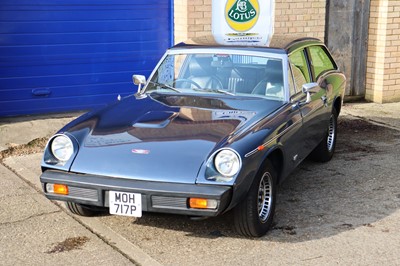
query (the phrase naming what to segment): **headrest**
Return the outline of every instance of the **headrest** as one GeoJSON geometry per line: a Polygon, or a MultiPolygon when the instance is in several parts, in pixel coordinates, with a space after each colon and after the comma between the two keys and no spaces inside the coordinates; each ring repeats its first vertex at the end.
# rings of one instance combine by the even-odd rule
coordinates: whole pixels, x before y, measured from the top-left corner
{"type": "Polygon", "coordinates": [[[268,60],[268,61],[266,65],[266,75],[268,76],[268,80],[270,80],[270,82],[277,83],[283,83],[283,76],[282,61],[280,60],[268,60]]]}
{"type": "Polygon", "coordinates": [[[220,56],[214,56],[212,61],[211,64],[212,67],[225,68],[231,68],[233,67],[233,63],[230,57],[228,56],[224,57],[220,56]]]}
{"type": "Polygon", "coordinates": [[[193,57],[190,62],[189,67],[190,74],[193,76],[206,76],[210,75],[211,62],[211,58],[209,57],[199,58],[195,58],[193,57]]]}
{"type": "Polygon", "coordinates": [[[270,59],[270,61],[269,59],[266,65],[266,69],[269,71],[278,71],[282,72],[282,61],[280,60],[274,60],[270,59]]]}

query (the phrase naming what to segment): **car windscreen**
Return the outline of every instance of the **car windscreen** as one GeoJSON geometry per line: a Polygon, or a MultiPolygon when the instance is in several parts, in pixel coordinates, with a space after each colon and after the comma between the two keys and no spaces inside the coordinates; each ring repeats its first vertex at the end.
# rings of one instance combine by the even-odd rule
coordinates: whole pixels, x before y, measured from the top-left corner
{"type": "Polygon", "coordinates": [[[191,93],[199,94],[204,93],[214,93],[241,96],[246,96],[263,97],[274,100],[284,101],[284,79],[282,61],[281,59],[272,58],[249,55],[225,54],[173,54],[166,56],[148,83],[145,92],[150,93],[156,91],[160,92],[191,93]]]}

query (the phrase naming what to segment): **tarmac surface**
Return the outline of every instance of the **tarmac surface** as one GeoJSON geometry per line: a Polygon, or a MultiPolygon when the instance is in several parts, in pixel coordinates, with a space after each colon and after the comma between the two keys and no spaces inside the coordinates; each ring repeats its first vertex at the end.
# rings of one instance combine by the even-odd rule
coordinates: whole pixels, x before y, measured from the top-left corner
{"type": "Polygon", "coordinates": [[[149,214],[139,219],[111,216],[88,218],[75,216],[66,211],[61,203],[47,200],[42,194],[39,180],[41,152],[33,147],[28,152],[24,152],[28,143],[36,139],[47,138],[79,114],[45,117],[8,118],[0,121],[0,234],[0,265],[63,265],[67,264],[88,265],[237,265],[329,265],[336,264],[353,265],[400,265],[400,182],[398,174],[400,167],[398,163],[400,142],[400,103],[387,104],[363,103],[351,104],[347,103],[343,108],[340,119],[342,131],[334,160],[321,167],[314,163],[304,162],[292,177],[282,185],[278,193],[279,201],[274,229],[261,239],[248,239],[236,236],[229,227],[229,216],[194,222],[179,216],[149,214]]]}

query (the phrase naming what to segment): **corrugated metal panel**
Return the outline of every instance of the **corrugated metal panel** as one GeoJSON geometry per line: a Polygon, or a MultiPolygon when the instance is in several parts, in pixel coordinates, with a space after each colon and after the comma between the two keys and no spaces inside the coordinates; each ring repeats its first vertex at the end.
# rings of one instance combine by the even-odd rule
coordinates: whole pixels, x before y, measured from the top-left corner
{"type": "Polygon", "coordinates": [[[103,105],[108,102],[115,100],[118,94],[127,95],[137,90],[130,80],[133,73],[148,75],[167,47],[171,45],[171,0],[100,0],[96,1],[84,0],[3,0],[0,6],[0,116],[54,112],[89,109],[103,105]]]}

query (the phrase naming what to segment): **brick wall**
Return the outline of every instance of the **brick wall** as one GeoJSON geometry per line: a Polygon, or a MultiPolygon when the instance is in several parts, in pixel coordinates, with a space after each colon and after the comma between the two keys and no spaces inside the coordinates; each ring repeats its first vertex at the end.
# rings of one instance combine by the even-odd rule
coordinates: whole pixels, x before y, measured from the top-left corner
{"type": "Polygon", "coordinates": [[[275,3],[276,7],[275,14],[275,34],[303,34],[306,36],[319,38],[323,40],[325,35],[325,24],[326,4],[326,0],[276,0],[275,3]]]}
{"type": "Polygon", "coordinates": [[[174,0],[174,33],[175,43],[179,43],[180,41],[188,39],[188,32],[187,28],[188,22],[188,7],[187,0],[174,0]]]}
{"type": "MultiPolygon", "coordinates": [[[[275,0],[276,9],[275,16],[275,33],[278,34],[294,33],[317,38],[323,39],[325,35],[325,24],[326,0],[275,0]]],[[[190,38],[211,34],[211,10],[212,0],[175,0],[174,11],[175,9],[175,44],[190,38]]]]}
{"type": "Polygon", "coordinates": [[[194,37],[197,37],[211,34],[211,0],[174,0],[175,32],[175,43],[178,43],[194,37]]]}
{"type": "Polygon", "coordinates": [[[366,99],[372,101],[380,103],[400,101],[400,1],[396,0],[371,0],[371,7],[369,33],[366,86],[366,99]]]}

